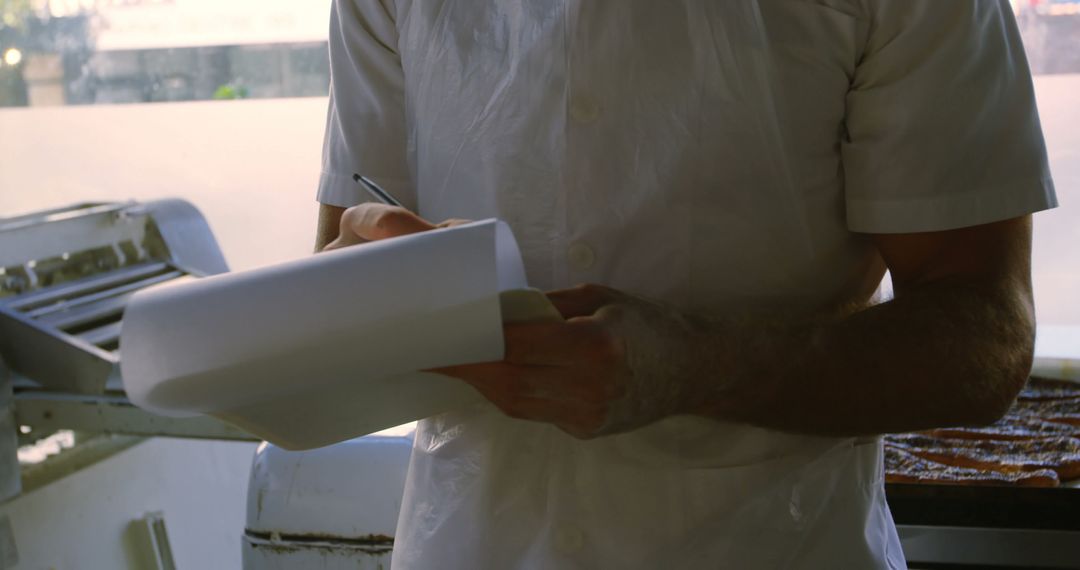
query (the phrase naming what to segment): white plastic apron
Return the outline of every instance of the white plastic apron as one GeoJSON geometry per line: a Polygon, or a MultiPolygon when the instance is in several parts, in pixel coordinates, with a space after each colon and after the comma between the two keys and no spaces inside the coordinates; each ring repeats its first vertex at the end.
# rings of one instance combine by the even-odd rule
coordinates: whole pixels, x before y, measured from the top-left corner
{"type": "MultiPolygon", "coordinates": [[[[845,230],[838,140],[848,83],[843,74],[804,74],[806,57],[855,62],[858,39],[852,18],[818,3],[772,0],[758,2],[551,0],[398,0],[394,14],[406,104],[408,173],[374,172],[391,183],[410,180],[420,212],[429,219],[500,217],[510,223],[521,245],[531,285],[548,288],[596,282],[700,312],[763,308],[810,312],[866,294],[880,277],[880,262],[869,242],[845,230]],[[817,82],[810,91],[789,89],[805,76],[817,82]]],[[[581,443],[548,426],[507,419],[488,405],[423,421],[419,427],[393,555],[395,568],[903,568],[903,559],[883,495],[880,443],[789,435],[698,418],[676,417],[631,433],[581,443]]]]}

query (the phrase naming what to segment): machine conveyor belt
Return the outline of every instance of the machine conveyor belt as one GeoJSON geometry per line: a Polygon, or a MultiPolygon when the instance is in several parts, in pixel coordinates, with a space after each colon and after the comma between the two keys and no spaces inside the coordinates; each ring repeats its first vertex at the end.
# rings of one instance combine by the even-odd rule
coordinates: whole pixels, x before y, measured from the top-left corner
{"type": "Polygon", "coordinates": [[[148,262],[77,280],[49,287],[36,291],[17,296],[6,302],[0,301],[4,305],[9,309],[24,312],[31,312],[32,316],[40,313],[37,309],[42,309],[69,300],[81,298],[89,298],[98,292],[108,292],[148,278],[152,278],[171,269],[168,264],[161,262],[148,262]]]}

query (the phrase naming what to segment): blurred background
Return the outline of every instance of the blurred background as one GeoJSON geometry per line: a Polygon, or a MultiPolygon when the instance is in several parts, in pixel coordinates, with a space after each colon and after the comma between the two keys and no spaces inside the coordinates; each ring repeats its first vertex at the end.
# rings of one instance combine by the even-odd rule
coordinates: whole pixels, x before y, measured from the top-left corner
{"type": "Polygon", "coordinates": [[[330,77],[326,44],[330,3],[273,0],[0,0],[0,217],[81,201],[140,200],[176,195],[192,202],[208,217],[233,269],[242,269],[310,253],[316,208],[314,198],[330,77]]]}
{"type": "MultiPolygon", "coordinates": [[[[199,206],[209,218],[233,269],[243,269],[309,253],[314,221],[314,195],[329,78],[326,38],[330,3],[261,0],[0,0],[0,217],[85,200],[118,200],[181,196],[199,206]]],[[[1035,267],[1039,318],[1042,323],[1080,323],[1080,306],[1069,294],[1080,289],[1080,265],[1067,244],[1080,243],[1080,225],[1068,207],[1080,183],[1080,0],[1013,0],[1036,81],[1039,102],[1062,209],[1037,216],[1035,267]]]]}
{"type": "MultiPolygon", "coordinates": [[[[87,200],[142,200],[175,195],[192,201],[208,216],[233,269],[243,269],[309,253],[316,206],[314,199],[329,78],[326,38],[330,3],[273,0],[0,0],[0,217],[87,200]]],[[[1035,266],[1038,317],[1043,324],[1080,323],[1080,305],[1069,294],[1080,289],[1080,265],[1069,244],[1080,243],[1080,225],[1068,207],[1080,184],[1080,0],[1012,0],[1032,66],[1058,193],[1064,208],[1037,216],[1035,266]]]]}

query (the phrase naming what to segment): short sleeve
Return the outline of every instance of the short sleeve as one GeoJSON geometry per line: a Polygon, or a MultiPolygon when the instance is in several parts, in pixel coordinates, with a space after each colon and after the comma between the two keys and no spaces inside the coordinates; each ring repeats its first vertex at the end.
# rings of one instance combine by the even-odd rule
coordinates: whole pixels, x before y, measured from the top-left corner
{"type": "Polygon", "coordinates": [[[847,223],[851,232],[894,233],[937,231],[994,222],[1057,206],[1035,101],[1032,81],[1014,16],[1007,0],[867,0],[872,20],[868,40],[847,98],[846,137],[842,145],[847,223]]]}
{"type": "Polygon", "coordinates": [[[407,162],[404,75],[397,49],[398,35],[395,20],[393,0],[334,0],[331,15],[329,42],[331,85],[321,171],[317,199],[324,204],[345,207],[372,200],[352,178],[356,172],[375,180],[408,207],[415,208],[416,200],[407,162]]]}

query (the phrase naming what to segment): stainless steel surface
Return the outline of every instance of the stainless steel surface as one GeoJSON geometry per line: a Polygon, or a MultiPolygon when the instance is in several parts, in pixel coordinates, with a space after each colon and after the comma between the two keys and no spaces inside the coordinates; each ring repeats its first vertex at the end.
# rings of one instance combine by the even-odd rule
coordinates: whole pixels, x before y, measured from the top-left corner
{"type": "Polygon", "coordinates": [[[91,394],[102,393],[110,377],[118,375],[118,358],[111,353],[73,336],[56,334],[54,329],[48,329],[33,325],[28,320],[0,313],[0,353],[11,368],[37,380],[51,389],[91,394]]]}
{"type": "Polygon", "coordinates": [[[170,266],[162,262],[148,262],[115,270],[108,273],[74,281],[32,293],[11,298],[6,303],[0,300],[0,304],[10,309],[25,312],[28,317],[35,318],[85,302],[91,302],[140,288],[139,284],[170,271],[170,266]]]}
{"type": "Polygon", "coordinates": [[[121,321],[116,321],[105,325],[77,334],[77,338],[91,345],[107,350],[113,350],[118,348],[121,329],[121,321]]]}
{"type": "Polygon", "coordinates": [[[136,542],[142,558],[140,567],[156,570],[175,570],[176,566],[166,528],[164,512],[152,512],[132,522],[136,542]]]}
{"type": "Polygon", "coordinates": [[[108,394],[97,396],[48,392],[20,391],[15,397],[15,419],[21,425],[30,426],[36,431],[46,434],[63,429],[97,433],[229,440],[258,441],[254,437],[239,429],[207,416],[176,418],[155,415],[135,407],[125,396],[108,394]]]}
{"type": "Polygon", "coordinates": [[[84,297],[62,309],[56,308],[42,308],[38,314],[32,314],[41,324],[64,330],[120,315],[123,311],[133,293],[124,293],[114,296],[109,296],[99,299],[91,299],[84,297]]]}
{"type": "Polygon", "coordinates": [[[187,201],[176,199],[152,201],[143,206],[155,223],[159,234],[169,249],[169,256],[173,265],[186,272],[199,277],[228,272],[229,268],[218,244],[206,220],[196,207],[187,201]]]}
{"type": "Polygon", "coordinates": [[[12,218],[0,219],[0,243],[11,246],[0,248],[0,267],[9,267],[33,260],[45,259],[79,250],[90,250],[107,247],[127,240],[144,241],[145,226],[134,219],[120,221],[122,212],[134,204],[128,203],[110,203],[106,204],[85,204],[12,218]]]}
{"type": "Polygon", "coordinates": [[[147,440],[143,437],[120,435],[93,435],[80,433],[75,435],[77,441],[74,446],[52,456],[41,462],[21,466],[22,474],[22,493],[30,493],[74,473],[106,460],[147,440]]]}
{"type": "Polygon", "coordinates": [[[21,490],[21,482],[19,473],[17,427],[15,416],[11,377],[0,359],[0,503],[19,494],[21,490]]]}
{"type": "Polygon", "coordinates": [[[1022,568],[1075,569],[1080,567],[1080,532],[1039,530],[897,525],[902,545],[909,564],[964,564],[976,567],[985,566],[1022,568]]]}
{"type": "Polygon", "coordinates": [[[196,208],[178,199],[148,203],[88,204],[0,220],[0,337],[0,351],[11,368],[53,390],[100,395],[111,385],[118,384],[119,342],[124,307],[134,292],[161,283],[228,271],[211,230],[196,208]]]}
{"type": "Polygon", "coordinates": [[[19,562],[17,547],[10,517],[6,516],[0,517],[0,570],[14,570],[19,562]]]}
{"type": "Polygon", "coordinates": [[[248,434],[209,417],[173,418],[156,416],[133,406],[124,395],[119,374],[119,340],[125,306],[136,292],[151,286],[225,272],[228,268],[208,225],[195,206],[180,200],[165,200],[151,203],[89,203],[0,220],[0,357],[0,501],[46,483],[128,448],[151,436],[253,440],[248,434]],[[32,443],[61,430],[75,430],[76,446],[35,464],[22,466],[18,463],[18,442],[32,443]]]}

